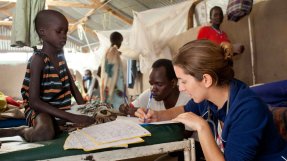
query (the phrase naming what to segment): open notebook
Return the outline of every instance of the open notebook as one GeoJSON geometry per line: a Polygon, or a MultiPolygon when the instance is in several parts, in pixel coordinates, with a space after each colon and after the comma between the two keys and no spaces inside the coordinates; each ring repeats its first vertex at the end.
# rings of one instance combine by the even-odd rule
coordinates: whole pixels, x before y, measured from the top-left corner
{"type": "Polygon", "coordinates": [[[145,129],[138,124],[131,121],[125,120],[116,120],[114,121],[96,125],[93,125],[70,133],[64,144],[64,149],[82,149],[88,151],[112,147],[126,147],[130,144],[142,142],[144,140],[140,138],[146,136],[151,136],[150,132],[145,129]]]}

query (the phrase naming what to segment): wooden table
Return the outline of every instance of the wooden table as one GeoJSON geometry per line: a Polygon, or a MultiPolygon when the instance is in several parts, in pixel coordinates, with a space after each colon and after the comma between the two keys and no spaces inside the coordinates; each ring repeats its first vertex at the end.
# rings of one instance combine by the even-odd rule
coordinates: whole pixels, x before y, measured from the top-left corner
{"type": "Polygon", "coordinates": [[[87,154],[76,155],[57,158],[48,159],[45,161],[72,161],[87,160],[106,161],[111,161],[127,159],[135,158],[154,155],[159,154],[161,154],[174,151],[183,150],[184,152],[184,160],[187,161],[194,161],[196,160],[195,149],[195,142],[193,138],[189,138],[189,139],[181,141],[177,141],[173,142],[157,144],[130,148],[113,150],[108,151],[91,153],[87,154]]]}

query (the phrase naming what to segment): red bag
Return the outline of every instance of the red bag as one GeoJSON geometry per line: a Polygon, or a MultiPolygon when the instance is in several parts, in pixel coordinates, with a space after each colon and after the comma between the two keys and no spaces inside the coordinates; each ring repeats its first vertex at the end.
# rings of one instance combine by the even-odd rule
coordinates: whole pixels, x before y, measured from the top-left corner
{"type": "Polygon", "coordinates": [[[253,0],[229,0],[227,8],[227,12],[228,20],[231,20],[236,22],[246,15],[248,15],[251,11],[253,3],[253,0]]]}

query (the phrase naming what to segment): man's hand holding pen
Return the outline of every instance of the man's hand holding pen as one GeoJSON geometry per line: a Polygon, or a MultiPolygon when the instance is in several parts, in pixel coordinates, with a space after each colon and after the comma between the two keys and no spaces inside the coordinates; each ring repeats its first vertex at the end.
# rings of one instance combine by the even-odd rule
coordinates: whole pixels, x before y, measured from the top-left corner
{"type": "Polygon", "coordinates": [[[149,110],[146,108],[140,108],[135,112],[135,116],[138,117],[141,122],[145,123],[156,122],[158,121],[157,112],[158,111],[154,111],[150,109],[149,110]]]}
{"type": "MultiPolygon", "coordinates": [[[[150,109],[151,103],[151,102],[153,95],[151,92],[148,100],[148,102],[145,112],[146,116],[147,115],[150,109]]],[[[148,123],[146,119],[148,118],[144,117],[144,123],[148,123]]]]}

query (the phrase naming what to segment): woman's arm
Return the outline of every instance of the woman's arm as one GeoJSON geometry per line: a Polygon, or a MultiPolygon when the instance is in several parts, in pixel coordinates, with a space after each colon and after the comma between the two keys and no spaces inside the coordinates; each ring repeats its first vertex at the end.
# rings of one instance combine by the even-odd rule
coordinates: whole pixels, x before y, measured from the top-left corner
{"type": "Polygon", "coordinates": [[[145,120],[147,122],[154,122],[161,121],[170,120],[174,118],[180,114],[184,112],[184,106],[177,106],[179,107],[174,107],[167,110],[159,111],[154,111],[150,109],[143,108],[139,108],[135,113],[135,116],[139,117],[142,121],[145,120]]]}
{"type": "Polygon", "coordinates": [[[191,112],[188,112],[181,114],[174,119],[172,120],[181,122],[184,124],[194,130],[197,131],[199,140],[206,160],[209,161],[225,161],[224,156],[223,154],[218,147],[214,139],[214,137],[207,122],[201,117],[191,112]]]}
{"type": "Polygon", "coordinates": [[[207,122],[205,122],[201,127],[201,128],[197,130],[198,134],[199,141],[203,151],[206,161],[225,161],[223,153],[220,150],[214,139],[214,137],[207,122]]]}

